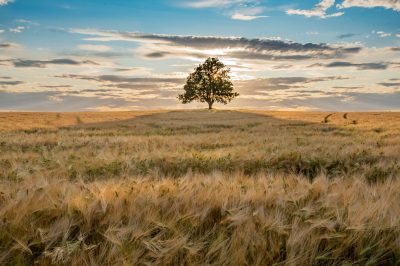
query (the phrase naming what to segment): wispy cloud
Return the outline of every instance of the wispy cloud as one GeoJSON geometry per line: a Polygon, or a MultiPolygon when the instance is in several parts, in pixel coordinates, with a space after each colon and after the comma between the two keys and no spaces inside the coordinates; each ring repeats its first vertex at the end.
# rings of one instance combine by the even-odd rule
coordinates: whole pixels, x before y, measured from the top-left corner
{"type": "Polygon", "coordinates": [[[30,20],[24,19],[17,19],[16,22],[30,25],[34,26],[38,26],[40,24],[38,23],[30,20]]]}
{"type": "Polygon", "coordinates": [[[391,66],[391,63],[382,62],[380,63],[357,63],[345,62],[341,62],[337,61],[339,62],[333,62],[326,65],[325,66],[329,68],[340,67],[354,67],[358,69],[359,70],[383,70],[387,69],[390,64],[391,66]]]}
{"type": "Polygon", "coordinates": [[[257,19],[269,17],[262,14],[264,9],[260,4],[260,0],[199,0],[197,1],[188,1],[183,4],[184,7],[195,8],[199,9],[202,8],[215,8],[223,11],[223,13],[229,15],[231,19],[236,20],[249,21],[257,19]]]}
{"type": "Polygon", "coordinates": [[[104,83],[110,83],[119,84],[124,83],[135,84],[149,84],[160,83],[179,84],[183,84],[185,79],[179,78],[170,78],[148,77],[130,77],[118,75],[80,75],[68,74],[66,75],[55,76],[59,78],[77,79],[93,81],[104,83]]]}
{"type": "Polygon", "coordinates": [[[372,31],[372,33],[374,33],[378,35],[379,37],[384,38],[392,36],[392,33],[390,33],[383,31],[372,31]]]}
{"type": "Polygon", "coordinates": [[[260,7],[255,7],[251,8],[247,8],[241,9],[234,11],[232,15],[231,14],[231,18],[235,20],[239,20],[248,21],[257,19],[262,18],[266,18],[269,16],[262,15],[258,15],[262,13],[263,13],[263,9],[260,7]]]}
{"type": "Polygon", "coordinates": [[[338,39],[342,39],[351,38],[356,36],[359,34],[351,33],[345,33],[347,34],[342,34],[337,36],[338,39]]]}
{"type": "Polygon", "coordinates": [[[70,32],[94,37],[86,38],[86,40],[107,42],[112,41],[131,41],[145,44],[136,49],[138,54],[147,59],[161,59],[169,57],[198,58],[203,58],[207,56],[218,56],[241,59],[264,60],[296,60],[340,58],[345,57],[348,55],[357,53],[363,48],[357,45],[349,46],[343,46],[322,44],[308,43],[303,44],[299,43],[274,39],[258,38],[252,39],[232,37],[199,36],[151,34],[132,32],[107,31],[88,29],[72,29],[70,32]]]}
{"type": "Polygon", "coordinates": [[[282,90],[300,89],[307,88],[311,84],[321,82],[333,81],[338,80],[345,80],[349,78],[341,76],[328,76],[326,77],[288,77],[266,78],[255,79],[249,80],[236,82],[240,89],[246,93],[251,93],[258,92],[282,90]]]}
{"type": "Polygon", "coordinates": [[[61,89],[72,88],[72,85],[40,85],[39,87],[43,88],[52,89],[61,89]]]}
{"type": "Polygon", "coordinates": [[[25,83],[22,81],[6,81],[0,80],[0,86],[5,86],[3,85],[12,86],[19,85],[25,83]]]}
{"type": "Polygon", "coordinates": [[[307,17],[313,17],[326,18],[342,16],[344,14],[343,12],[339,12],[328,14],[327,15],[327,10],[335,5],[335,0],[323,0],[317,4],[313,9],[290,9],[286,11],[287,14],[292,15],[301,15],[307,17]]]}
{"type": "Polygon", "coordinates": [[[20,47],[20,45],[15,43],[0,43],[0,49],[12,48],[16,48],[20,47]]]}
{"type": "Polygon", "coordinates": [[[25,67],[40,68],[44,68],[48,66],[49,65],[68,65],[72,66],[83,65],[99,65],[99,64],[93,61],[89,60],[79,61],[72,59],[64,58],[60,58],[62,59],[42,60],[33,60],[17,59],[7,60],[5,61],[10,61],[16,67],[22,68],[25,67]]]}
{"type": "Polygon", "coordinates": [[[14,0],[0,0],[0,6],[3,6],[8,4],[14,2],[14,0]]]}
{"type": "Polygon", "coordinates": [[[195,1],[184,1],[183,6],[194,8],[224,8],[231,7],[235,5],[240,5],[257,2],[256,1],[242,0],[199,0],[195,1]]]}
{"type": "Polygon", "coordinates": [[[18,26],[14,28],[10,28],[9,31],[13,33],[20,33],[28,27],[22,26],[18,26]]]}
{"type": "Polygon", "coordinates": [[[396,11],[400,11],[400,1],[398,0],[345,0],[341,3],[336,6],[341,9],[346,8],[357,7],[368,8],[383,7],[381,8],[391,9],[396,11]]]}
{"type": "Polygon", "coordinates": [[[112,48],[108,46],[104,45],[100,45],[86,44],[83,44],[78,46],[78,48],[81,50],[87,51],[104,52],[108,52],[112,50],[112,48]]]}
{"type": "Polygon", "coordinates": [[[377,84],[387,87],[396,87],[400,88],[400,82],[382,82],[377,84]]]}

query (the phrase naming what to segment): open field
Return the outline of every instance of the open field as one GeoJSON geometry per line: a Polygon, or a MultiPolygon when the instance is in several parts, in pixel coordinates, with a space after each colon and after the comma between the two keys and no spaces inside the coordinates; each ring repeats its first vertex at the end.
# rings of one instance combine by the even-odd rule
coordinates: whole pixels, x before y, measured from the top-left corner
{"type": "Polygon", "coordinates": [[[240,111],[199,111],[171,111],[96,113],[0,113],[0,264],[21,265],[36,263],[40,265],[58,264],[67,265],[131,264],[149,265],[289,265],[395,265],[400,263],[400,113],[327,113],[240,111]]]}

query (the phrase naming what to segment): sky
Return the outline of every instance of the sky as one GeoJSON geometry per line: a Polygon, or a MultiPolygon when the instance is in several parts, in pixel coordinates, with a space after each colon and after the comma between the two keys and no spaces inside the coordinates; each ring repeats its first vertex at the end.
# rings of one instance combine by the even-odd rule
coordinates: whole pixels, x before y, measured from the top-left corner
{"type": "Polygon", "coordinates": [[[226,106],[217,104],[216,108],[243,108],[276,110],[335,111],[400,111],[400,0],[309,0],[305,1],[283,0],[105,0],[0,0],[0,111],[95,111],[205,108],[204,104],[194,103],[186,105],[178,103],[177,94],[182,93],[187,75],[209,57],[217,57],[231,69],[231,78],[239,97],[226,106]]]}

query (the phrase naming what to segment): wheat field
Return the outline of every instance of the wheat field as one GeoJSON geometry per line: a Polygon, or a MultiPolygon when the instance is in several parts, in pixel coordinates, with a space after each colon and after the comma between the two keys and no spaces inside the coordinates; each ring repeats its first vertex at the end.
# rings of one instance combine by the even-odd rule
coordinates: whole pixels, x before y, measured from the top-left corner
{"type": "Polygon", "coordinates": [[[338,113],[308,112],[275,112],[240,110],[223,110],[169,111],[158,110],[145,112],[77,113],[0,113],[0,265],[310,265],[400,265],[400,113],[338,113]]]}

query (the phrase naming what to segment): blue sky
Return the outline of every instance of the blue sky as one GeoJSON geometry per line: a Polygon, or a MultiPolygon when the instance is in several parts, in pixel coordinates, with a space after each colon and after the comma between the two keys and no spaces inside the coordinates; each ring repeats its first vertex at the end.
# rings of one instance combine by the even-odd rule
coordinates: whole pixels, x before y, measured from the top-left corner
{"type": "Polygon", "coordinates": [[[199,108],[201,104],[182,105],[177,102],[176,96],[182,89],[186,77],[193,68],[210,56],[218,57],[231,68],[235,87],[241,96],[228,106],[216,106],[220,108],[257,108],[283,110],[330,110],[339,111],[400,110],[400,0],[311,0],[307,1],[237,0],[155,0],[143,1],[113,0],[62,1],[48,0],[0,0],[0,110],[25,111],[71,111],[199,108]]]}

